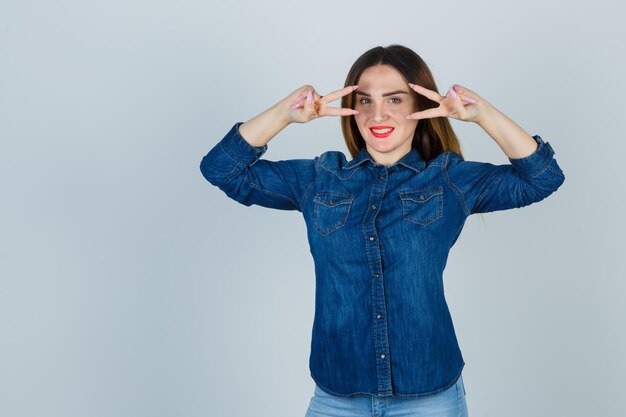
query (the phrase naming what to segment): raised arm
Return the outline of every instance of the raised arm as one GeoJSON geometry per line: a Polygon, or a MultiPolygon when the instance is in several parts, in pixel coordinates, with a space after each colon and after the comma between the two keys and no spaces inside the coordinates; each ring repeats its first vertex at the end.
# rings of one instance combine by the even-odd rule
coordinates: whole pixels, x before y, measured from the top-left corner
{"type": "Polygon", "coordinates": [[[452,153],[446,165],[446,172],[450,185],[459,191],[467,214],[483,213],[522,207],[541,201],[558,189],[564,181],[564,174],[554,157],[555,153],[550,144],[542,139],[538,134],[530,138],[537,147],[535,151],[527,156],[519,158],[509,158],[510,164],[495,165],[490,163],[471,161],[464,161],[459,155],[452,153]]]}
{"type": "Polygon", "coordinates": [[[531,136],[511,119],[473,91],[459,85],[449,89],[448,94],[444,97],[435,92],[414,84],[409,84],[415,91],[439,103],[439,107],[410,114],[407,118],[417,119],[431,117],[451,117],[464,121],[475,122],[490,135],[508,157],[510,164],[498,165],[483,162],[465,161],[458,154],[450,153],[445,166],[449,184],[460,192],[467,214],[487,212],[523,207],[542,200],[559,188],[564,181],[564,174],[554,158],[554,149],[538,135],[531,136]]]}
{"type": "Polygon", "coordinates": [[[354,91],[357,86],[350,86],[321,97],[312,86],[306,85],[294,91],[290,95],[259,115],[242,124],[240,128],[240,133],[253,147],[263,147],[276,135],[290,123],[305,123],[322,116],[346,116],[359,113],[351,109],[341,109],[327,106],[328,103],[354,91]]]}
{"type": "Polygon", "coordinates": [[[266,207],[285,210],[302,210],[301,202],[308,188],[315,176],[315,166],[317,158],[274,161],[260,159],[267,149],[267,143],[291,122],[304,123],[321,116],[354,114],[355,110],[327,107],[327,103],[353,91],[353,87],[348,87],[334,92],[324,97],[319,96],[312,87],[307,85],[300,88],[264,112],[244,123],[238,122],[232,128],[202,159],[200,169],[204,177],[212,184],[218,187],[231,198],[247,206],[255,204],[266,207]]]}

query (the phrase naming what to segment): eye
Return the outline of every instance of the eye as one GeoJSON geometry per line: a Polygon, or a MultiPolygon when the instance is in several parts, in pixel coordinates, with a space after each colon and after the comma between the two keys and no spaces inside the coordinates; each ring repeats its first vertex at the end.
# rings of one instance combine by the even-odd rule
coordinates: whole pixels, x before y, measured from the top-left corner
{"type": "MultiPolygon", "coordinates": [[[[370,101],[370,99],[366,97],[359,99],[359,104],[368,104],[370,101]]],[[[399,104],[401,103],[401,99],[396,97],[393,97],[389,99],[394,104],[399,104]],[[396,101],[393,101],[394,100],[396,101]]]]}

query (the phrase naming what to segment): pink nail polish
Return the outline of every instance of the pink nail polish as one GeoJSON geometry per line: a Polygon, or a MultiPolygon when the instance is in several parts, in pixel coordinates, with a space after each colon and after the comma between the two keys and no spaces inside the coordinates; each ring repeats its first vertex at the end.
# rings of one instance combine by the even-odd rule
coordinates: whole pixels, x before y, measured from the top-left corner
{"type": "Polygon", "coordinates": [[[307,102],[309,102],[309,103],[313,101],[313,96],[311,91],[309,89],[307,92],[307,102]]]}
{"type": "Polygon", "coordinates": [[[296,103],[296,104],[293,105],[292,108],[293,109],[300,107],[302,105],[302,101],[304,98],[305,97],[301,97],[296,103]]]}
{"type": "Polygon", "coordinates": [[[477,103],[477,101],[471,98],[467,97],[463,100],[465,100],[471,103],[477,103]]]}
{"type": "Polygon", "coordinates": [[[453,88],[449,88],[451,89],[449,90],[453,98],[456,99],[457,97],[457,95],[453,88]]]}

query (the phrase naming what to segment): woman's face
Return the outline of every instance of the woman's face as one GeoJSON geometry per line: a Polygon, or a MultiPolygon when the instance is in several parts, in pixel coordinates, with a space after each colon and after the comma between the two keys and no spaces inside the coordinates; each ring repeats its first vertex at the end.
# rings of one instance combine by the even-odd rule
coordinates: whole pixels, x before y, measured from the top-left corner
{"type": "Polygon", "coordinates": [[[417,111],[414,93],[403,76],[391,65],[377,65],[367,68],[361,75],[357,84],[355,108],[359,113],[354,116],[359,130],[365,141],[367,150],[376,162],[385,165],[390,165],[398,161],[410,151],[413,137],[418,121],[406,119],[405,116],[417,111]]]}

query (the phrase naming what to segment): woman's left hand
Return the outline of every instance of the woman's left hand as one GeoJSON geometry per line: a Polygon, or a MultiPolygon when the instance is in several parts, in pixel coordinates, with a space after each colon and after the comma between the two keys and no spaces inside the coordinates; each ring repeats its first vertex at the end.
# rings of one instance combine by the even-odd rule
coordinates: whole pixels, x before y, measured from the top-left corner
{"type": "Polygon", "coordinates": [[[415,84],[409,83],[410,87],[419,94],[424,96],[435,102],[440,103],[438,107],[416,112],[406,116],[407,119],[417,120],[436,117],[450,117],[459,120],[478,123],[491,105],[485,100],[474,92],[466,88],[456,84],[448,90],[446,96],[442,96],[436,92],[415,84]]]}

